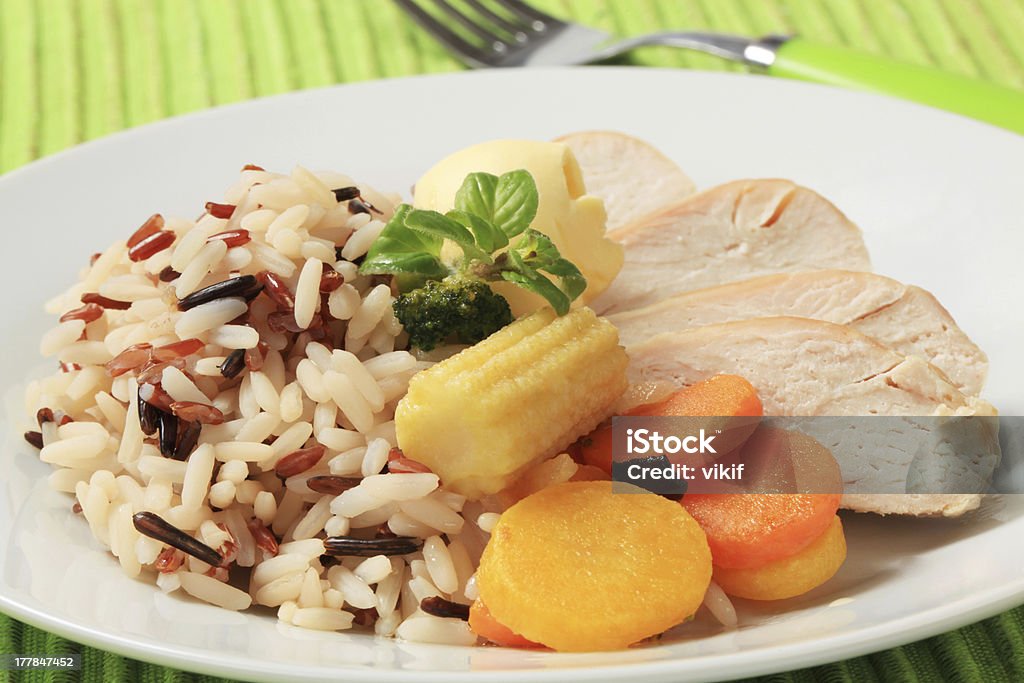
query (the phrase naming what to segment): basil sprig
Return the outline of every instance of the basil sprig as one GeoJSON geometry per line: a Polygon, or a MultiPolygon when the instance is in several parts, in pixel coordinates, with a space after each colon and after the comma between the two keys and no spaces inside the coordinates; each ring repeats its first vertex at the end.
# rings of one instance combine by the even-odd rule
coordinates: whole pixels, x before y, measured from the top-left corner
{"type": "Polygon", "coordinates": [[[454,275],[492,281],[508,281],[543,297],[559,315],[565,315],[571,304],[586,289],[586,280],[578,268],[564,257],[546,234],[529,227],[537,214],[539,196],[533,177],[526,170],[515,170],[500,176],[484,173],[472,173],[466,178],[455,196],[454,209],[443,214],[402,204],[371,247],[360,268],[362,274],[399,274],[399,284],[407,289],[416,288],[428,280],[435,280],[454,275]],[[462,252],[458,258],[446,262],[441,255],[446,241],[457,245],[462,252]]]}

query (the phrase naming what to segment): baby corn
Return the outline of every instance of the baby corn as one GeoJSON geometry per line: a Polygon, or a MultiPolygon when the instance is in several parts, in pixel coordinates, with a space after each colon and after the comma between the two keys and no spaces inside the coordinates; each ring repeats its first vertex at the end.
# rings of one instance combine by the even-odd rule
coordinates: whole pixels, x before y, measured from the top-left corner
{"type": "Polygon", "coordinates": [[[512,482],[528,465],[562,451],[577,438],[589,432],[609,414],[612,406],[628,386],[625,371],[628,360],[614,326],[585,307],[558,318],[547,308],[511,324],[480,343],[413,377],[406,397],[398,405],[395,416],[398,442],[406,456],[430,467],[448,488],[473,498],[497,492],[512,482]]]}

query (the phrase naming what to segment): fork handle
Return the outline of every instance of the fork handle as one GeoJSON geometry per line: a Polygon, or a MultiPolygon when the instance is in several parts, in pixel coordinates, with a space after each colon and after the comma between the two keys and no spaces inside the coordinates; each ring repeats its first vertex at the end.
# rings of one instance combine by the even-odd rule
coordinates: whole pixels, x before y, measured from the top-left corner
{"type": "Polygon", "coordinates": [[[893,95],[984,121],[1024,135],[1024,92],[926,67],[906,64],[840,47],[820,44],[797,37],[784,41],[775,50],[775,58],[768,71],[774,75],[893,95]]]}

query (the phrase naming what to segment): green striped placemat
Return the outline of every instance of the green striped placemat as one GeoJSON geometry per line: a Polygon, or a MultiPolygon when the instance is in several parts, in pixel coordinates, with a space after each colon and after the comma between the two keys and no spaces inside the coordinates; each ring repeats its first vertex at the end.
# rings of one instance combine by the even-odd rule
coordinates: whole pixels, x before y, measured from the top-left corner
{"type": "MultiPolygon", "coordinates": [[[[389,0],[0,0],[0,173],[82,141],[186,111],[291,90],[367,79],[457,70],[462,67],[399,13],[389,0]]],[[[1020,0],[532,0],[539,8],[624,35],[673,28],[706,28],[753,35],[791,32],[1024,88],[1024,3],[1020,0]]],[[[767,681],[1024,681],[1024,607],[962,629],[883,653],[761,679],[767,681]]],[[[83,669],[78,673],[35,672],[20,674],[23,681],[206,681],[214,679],[138,662],[79,645],[0,615],[0,653],[82,653],[83,669]]],[[[721,70],[738,68],[708,56],[663,48],[644,48],[623,59],[625,63],[721,70]]],[[[0,671],[0,681],[15,680],[14,673],[0,671]]]]}

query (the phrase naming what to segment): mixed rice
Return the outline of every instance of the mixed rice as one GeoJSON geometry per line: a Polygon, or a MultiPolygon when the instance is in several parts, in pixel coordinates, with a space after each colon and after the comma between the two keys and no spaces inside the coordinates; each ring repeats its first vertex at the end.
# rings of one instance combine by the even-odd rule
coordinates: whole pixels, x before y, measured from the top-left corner
{"type": "Polygon", "coordinates": [[[72,493],[95,538],[113,553],[128,576],[151,575],[162,592],[183,592],[227,609],[242,610],[254,604],[276,609],[279,620],[310,629],[341,630],[358,626],[416,641],[470,644],[478,640],[465,623],[464,604],[476,598],[474,571],[500,507],[492,501],[472,502],[439,486],[438,477],[397,450],[393,415],[412,375],[431,364],[407,351],[406,338],[392,310],[393,294],[387,278],[358,275],[358,265],[400,201],[339,174],[297,168],[288,176],[248,165],[220,203],[210,202],[197,221],[152,216],[129,237],[94,256],[77,283],[46,305],[61,321],[41,339],[41,352],[58,360],[58,372],[30,384],[26,406],[39,425],[25,436],[55,468],[49,479],[54,489],[72,493]]]}

